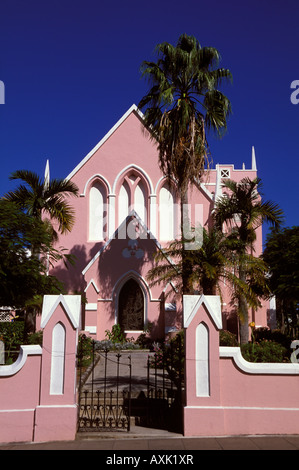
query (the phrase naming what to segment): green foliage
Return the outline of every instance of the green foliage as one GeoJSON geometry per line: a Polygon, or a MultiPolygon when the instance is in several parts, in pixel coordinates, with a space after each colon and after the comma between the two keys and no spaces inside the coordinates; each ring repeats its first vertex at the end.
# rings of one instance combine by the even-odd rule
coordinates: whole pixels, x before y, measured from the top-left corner
{"type": "MultiPolygon", "coordinates": [[[[58,231],[62,233],[68,232],[72,229],[74,222],[74,212],[72,208],[66,201],[66,197],[71,195],[78,196],[78,187],[72,182],[65,179],[52,179],[46,183],[34,172],[26,170],[17,170],[10,175],[10,180],[20,180],[23,182],[16,190],[8,192],[5,196],[6,199],[15,203],[29,215],[41,220],[43,214],[47,214],[51,220],[55,220],[58,224],[58,231]]],[[[53,228],[52,237],[56,233],[53,228]]]]}
{"type": "Polygon", "coordinates": [[[238,346],[238,343],[236,335],[226,330],[220,330],[219,335],[219,340],[220,346],[227,346],[234,347],[238,346]]]}
{"type": "Polygon", "coordinates": [[[126,341],[126,338],[120,325],[118,324],[114,324],[111,330],[106,330],[105,333],[106,338],[112,342],[113,343],[122,343],[126,341]]]}
{"type": "Polygon", "coordinates": [[[263,340],[259,342],[253,342],[241,345],[241,349],[242,355],[247,361],[252,362],[279,363],[284,362],[289,362],[287,355],[287,349],[280,344],[273,341],[267,340],[263,340]]]}
{"type": "Polygon", "coordinates": [[[37,345],[35,344],[42,346],[43,338],[43,330],[42,332],[41,330],[34,333],[32,333],[27,336],[26,343],[28,344],[37,345]]]}
{"type": "Polygon", "coordinates": [[[221,83],[231,79],[231,74],[229,70],[223,68],[217,69],[220,59],[220,55],[217,49],[209,47],[202,48],[195,37],[182,34],[179,38],[175,46],[166,42],[156,45],[157,62],[142,62],[142,75],[150,81],[150,88],[139,104],[140,109],[145,108],[145,122],[153,133],[153,137],[158,144],[160,166],[164,174],[174,177],[177,181],[179,189],[185,191],[187,187],[198,179],[202,173],[208,152],[206,131],[212,128],[219,136],[226,130],[226,121],[231,109],[229,100],[219,89],[221,83]]]}
{"type": "Polygon", "coordinates": [[[43,262],[43,257],[52,251],[52,238],[47,226],[40,220],[26,214],[14,203],[1,199],[0,205],[0,304],[17,308],[23,308],[35,295],[43,295],[47,293],[52,293],[61,289],[61,285],[55,277],[51,276],[45,276],[46,268],[43,262]],[[32,247],[39,247],[40,256],[35,256],[32,252],[32,247]]]}
{"type": "Polygon", "coordinates": [[[283,214],[281,210],[277,205],[270,201],[264,201],[261,194],[261,181],[258,177],[250,181],[250,178],[244,178],[239,182],[228,179],[222,185],[229,190],[229,195],[225,197],[221,197],[217,202],[214,215],[216,228],[221,230],[224,224],[228,225],[229,231],[227,238],[230,242],[230,248],[235,258],[235,271],[238,278],[238,282],[234,284],[234,289],[232,301],[237,303],[238,307],[240,340],[242,344],[248,342],[248,308],[256,308],[260,306],[260,297],[270,296],[269,281],[267,276],[268,272],[268,267],[263,259],[254,256],[254,244],[256,240],[256,230],[265,222],[269,223],[277,229],[283,221],[283,214]],[[244,290],[244,284],[248,287],[244,290]],[[241,282],[241,289],[238,287],[241,282]],[[253,253],[248,256],[248,252],[253,253]]]}
{"type": "Polygon", "coordinates": [[[184,344],[184,330],[182,330],[177,333],[175,337],[170,340],[169,343],[154,343],[154,349],[155,355],[151,358],[150,362],[150,366],[154,368],[164,368],[167,372],[169,377],[178,388],[180,388],[184,380],[185,353],[184,344]]]}
{"type": "Polygon", "coordinates": [[[0,322],[0,339],[4,342],[6,350],[18,351],[21,344],[23,344],[24,330],[24,322],[18,321],[14,322],[0,322]]]}
{"type": "Polygon", "coordinates": [[[95,347],[96,351],[107,351],[114,350],[112,351],[129,350],[133,350],[140,349],[140,345],[132,341],[126,341],[118,343],[119,342],[112,342],[111,340],[107,339],[108,340],[95,341],[95,347]]]}
{"type": "Polygon", "coordinates": [[[264,252],[263,257],[269,267],[270,277],[270,285],[272,293],[276,296],[277,318],[281,329],[290,331],[291,329],[294,338],[298,335],[299,295],[299,226],[295,226],[291,228],[284,228],[278,231],[274,230],[268,235],[264,252]]]}
{"type": "Polygon", "coordinates": [[[150,333],[153,326],[153,323],[148,321],[147,324],[145,331],[139,335],[135,343],[142,348],[150,348],[152,343],[152,341],[150,337],[150,333]]]}
{"type": "Polygon", "coordinates": [[[77,353],[77,364],[79,368],[84,367],[82,368],[87,367],[91,364],[93,357],[93,340],[89,337],[84,334],[80,334],[79,337],[77,353]]]}
{"type": "MultiPolygon", "coordinates": [[[[156,45],[157,62],[142,62],[142,74],[149,80],[150,88],[148,92],[140,101],[139,108],[144,109],[144,123],[150,131],[149,135],[153,139],[158,148],[160,169],[168,178],[168,182],[176,180],[176,189],[179,193],[181,208],[181,238],[185,243],[187,236],[185,228],[189,225],[188,215],[186,209],[188,202],[188,187],[197,183],[210,159],[207,135],[210,129],[220,137],[226,130],[227,119],[231,111],[231,106],[229,100],[219,89],[222,83],[232,78],[229,70],[223,68],[217,69],[220,59],[220,55],[216,48],[208,47],[201,47],[196,37],[181,34],[175,46],[166,42],[156,45]]],[[[185,248],[182,254],[182,287],[184,293],[190,293],[191,289],[189,277],[191,273],[189,260],[185,258],[185,248]]]]}

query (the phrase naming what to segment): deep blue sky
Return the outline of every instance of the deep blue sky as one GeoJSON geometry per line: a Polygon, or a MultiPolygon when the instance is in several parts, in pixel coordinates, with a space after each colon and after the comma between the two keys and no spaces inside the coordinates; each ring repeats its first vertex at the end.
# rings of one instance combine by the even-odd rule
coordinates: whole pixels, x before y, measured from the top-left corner
{"type": "Polygon", "coordinates": [[[155,59],[153,53],[156,44],[165,41],[175,44],[180,34],[185,33],[196,36],[202,46],[214,46],[220,51],[222,58],[221,66],[231,69],[234,80],[232,86],[223,89],[232,101],[233,114],[229,121],[227,135],[220,141],[209,137],[214,163],[234,163],[236,168],[241,168],[243,161],[248,168],[251,163],[251,145],[255,146],[259,175],[262,179],[265,198],[275,201],[284,209],[287,226],[298,225],[299,129],[299,106],[290,102],[290,83],[299,78],[299,0],[215,0],[211,2],[199,0],[153,0],[149,2],[134,0],[0,0],[0,78],[5,84],[5,105],[0,105],[0,131],[1,185],[0,196],[15,186],[8,179],[11,172],[18,169],[31,169],[43,176],[47,157],[50,161],[51,177],[65,178],[71,171],[128,109],[133,103],[137,104],[147,90],[147,83],[141,78],[139,69],[142,61],[155,59]]]}

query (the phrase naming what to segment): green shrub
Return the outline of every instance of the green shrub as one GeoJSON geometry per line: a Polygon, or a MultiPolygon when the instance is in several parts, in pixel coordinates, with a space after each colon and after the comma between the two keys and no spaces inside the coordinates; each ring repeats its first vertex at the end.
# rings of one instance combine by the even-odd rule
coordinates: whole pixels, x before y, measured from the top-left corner
{"type": "Polygon", "coordinates": [[[274,363],[289,362],[289,359],[287,357],[287,348],[276,342],[268,340],[262,340],[259,342],[254,342],[245,344],[241,346],[242,355],[247,361],[252,362],[259,362],[274,363]]]}
{"type": "Polygon", "coordinates": [[[79,337],[77,354],[78,362],[78,367],[88,367],[89,364],[91,364],[93,357],[93,340],[89,337],[84,334],[80,334],[79,337]]]}
{"type": "Polygon", "coordinates": [[[288,349],[290,349],[291,341],[292,343],[292,338],[288,335],[283,333],[279,330],[272,330],[268,328],[264,327],[260,327],[262,328],[256,328],[254,331],[255,340],[257,341],[266,340],[270,340],[280,344],[284,347],[288,349]]]}
{"type": "Polygon", "coordinates": [[[220,346],[228,346],[233,347],[238,346],[238,343],[236,335],[226,330],[220,330],[219,335],[219,340],[220,346]]]}
{"type": "Polygon", "coordinates": [[[160,351],[158,346],[155,352],[157,356],[158,363],[163,367],[163,363],[166,370],[171,381],[175,384],[177,388],[180,388],[184,380],[185,354],[184,331],[185,330],[181,330],[170,340],[169,344],[162,344],[161,346],[162,354],[160,351]]]}
{"type": "Polygon", "coordinates": [[[105,333],[106,338],[114,343],[124,343],[126,340],[125,336],[121,327],[119,324],[117,324],[113,325],[111,332],[110,330],[106,330],[105,333]]]}
{"type": "Polygon", "coordinates": [[[36,332],[28,335],[26,343],[28,344],[35,345],[41,345],[42,347],[43,337],[43,331],[40,330],[36,332]]]}
{"type": "Polygon", "coordinates": [[[20,349],[20,345],[22,345],[24,336],[24,322],[19,321],[17,322],[0,322],[0,339],[4,342],[6,351],[16,351],[20,349]]]}

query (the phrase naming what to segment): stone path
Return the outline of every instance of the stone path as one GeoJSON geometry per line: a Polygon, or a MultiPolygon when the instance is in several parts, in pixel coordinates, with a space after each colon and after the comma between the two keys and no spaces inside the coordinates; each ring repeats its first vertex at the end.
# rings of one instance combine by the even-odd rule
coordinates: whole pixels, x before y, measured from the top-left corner
{"type": "MultiPolygon", "coordinates": [[[[118,352],[109,352],[107,356],[107,363],[105,359],[105,353],[100,353],[100,358],[96,365],[92,374],[90,374],[85,384],[84,388],[92,388],[92,382],[95,389],[104,389],[105,386],[107,392],[112,389],[119,388],[119,391],[129,388],[130,378],[130,369],[129,365],[131,364],[131,387],[132,393],[137,394],[142,391],[146,392],[148,384],[148,376],[147,365],[148,357],[155,355],[147,351],[137,350],[131,351],[123,351],[118,354],[120,354],[119,363],[117,357],[118,352]]],[[[163,381],[163,374],[161,370],[155,371],[151,368],[149,377],[150,381],[150,387],[154,386],[156,381],[158,387],[162,387],[163,381]]],[[[166,379],[164,376],[164,382],[166,379]]]]}

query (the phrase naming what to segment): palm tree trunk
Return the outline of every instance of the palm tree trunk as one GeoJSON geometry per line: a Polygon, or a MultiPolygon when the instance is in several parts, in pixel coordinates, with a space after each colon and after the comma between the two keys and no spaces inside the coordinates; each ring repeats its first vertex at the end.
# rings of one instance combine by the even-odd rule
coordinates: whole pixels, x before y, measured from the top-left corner
{"type": "Polygon", "coordinates": [[[192,273],[192,267],[189,256],[187,256],[186,245],[185,241],[188,242],[189,230],[190,226],[189,222],[188,205],[188,188],[185,190],[181,190],[181,198],[180,202],[181,206],[181,225],[180,230],[181,228],[182,250],[182,276],[183,294],[192,294],[193,291],[190,278],[192,273]]]}
{"type": "Polygon", "coordinates": [[[24,314],[24,340],[27,340],[28,335],[32,333],[35,333],[36,329],[36,310],[34,309],[27,309],[24,314]]]}
{"type": "MultiPolygon", "coordinates": [[[[249,338],[248,323],[248,308],[245,296],[241,293],[240,292],[239,299],[239,326],[240,344],[244,344],[248,343],[249,338]]],[[[239,268],[239,280],[245,283],[246,281],[246,277],[245,272],[241,266],[239,268]]]]}

